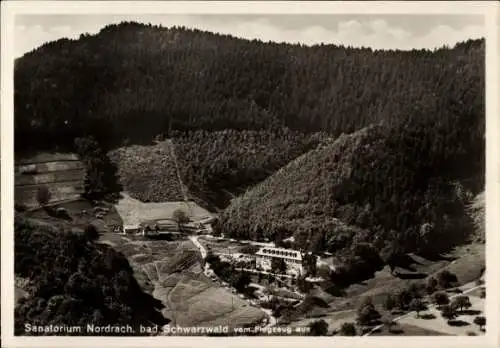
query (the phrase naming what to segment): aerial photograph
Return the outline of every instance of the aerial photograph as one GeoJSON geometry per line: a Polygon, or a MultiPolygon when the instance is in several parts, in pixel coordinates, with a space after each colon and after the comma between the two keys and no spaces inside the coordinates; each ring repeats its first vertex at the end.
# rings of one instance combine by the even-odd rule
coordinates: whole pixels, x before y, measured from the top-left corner
{"type": "Polygon", "coordinates": [[[484,336],[486,332],[485,237],[485,19],[482,15],[380,14],[74,14],[16,14],[14,22],[14,285],[15,289],[14,336],[484,336]]]}

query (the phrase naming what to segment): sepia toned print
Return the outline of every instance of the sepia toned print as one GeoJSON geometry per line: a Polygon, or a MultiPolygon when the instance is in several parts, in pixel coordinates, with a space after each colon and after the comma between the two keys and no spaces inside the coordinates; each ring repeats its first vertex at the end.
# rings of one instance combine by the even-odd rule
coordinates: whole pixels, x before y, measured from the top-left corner
{"type": "Polygon", "coordinates": [[[131,14],[17,14],[14,19],[13,114],[14,293],[13,336],[210,337],[347,337],[484,336],[488,334],[486,267],[486,18],[479,14],[203,14],[131,14]]]}

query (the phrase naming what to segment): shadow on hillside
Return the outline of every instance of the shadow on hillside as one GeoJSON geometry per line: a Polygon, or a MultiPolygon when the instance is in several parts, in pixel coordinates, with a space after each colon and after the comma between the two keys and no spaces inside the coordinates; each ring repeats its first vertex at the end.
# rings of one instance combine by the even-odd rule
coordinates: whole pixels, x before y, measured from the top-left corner
{"type": "Polygon", "coordinates": [[[425,320],[429,320],[437,318],[435,317],[437,316],[431,313],[427,313],[425,314],[420,315],[420,318],[425,320]]]}
{"type": "Polygon", "coordinates": [[[427,274],[423,273],[406,273],[398,272],[394,275],[400,279],[408,280],[409,279],[423,279],[427,277],[427,274]]]}
{"type": "Polygon", "coordinates": [[[447,323],[451,326],[459,327],[468,326],[471,324],[467,322],[462,320],[451,320],[447,323]]]}
{"type": "Polygon", "coordinates": [[[460,313],[458,314],[463,315],[470,315],[472,316],[481,314],[481,311],[479,310],[463,310],[458,312],[460,313]]]}
{"type": "Polygon", "coordinates": [[[66,210],[60,210],[51,206],[44,206],[43,209],[46,213],[48,216],[67,221],[71,221],[73,220],[66,210]]]}
{"type": "Polygon", "coordinates": [[[377,264],[369,264],[365,263],[358,267],[350,269],[346,271],[339,271],[335,272],[331,275],[330,280],[337,286],[342,289],[346,288],[353,284],[368,285],[367,281],[374,278],[376,273],[382,270],[384,266],[383,263],[377,264]]]}
{"type": "Polygon", "coordinates": [[[400,335],[404,333],[404,330],[401,328],[391,328],[390,330],[389,328],[389,333],[397,335],[400,335]]]}
{"type": "Polygon", "coordinates": [[[405,255],[400,255],[392,261],[393,267],[396,267],[414,272],[416,271],[415,264],[420,265],[421,265],[421,263],[410,256],[411,255],[403,254],[405,255]]]}
{"type": "Polygon", "coordinates": [[[171,241],[175,241],[183,238],[183,235],[175,234],[160,234],[156,235],[150,235],[146,236],[144,240],[154,240],[171,241]]]}
{"type": "Polygon", "coordinates": [[[110,253],[108,258],[111,262],[113,269],[112,271],[117,272],[120,270],[125,271],[131,275],[128,290],[129,295],[133,296],[133,300],[128,302],[133,306],[132,309],[134,313],[135,320],[140,323],[140,322],[145,323],[149,322],[157,325],[161,327],[169,323],[171,320],[163,316],[161,312],[165,307],[161,300],[155,298],[150,294],[144,291],[139,284],[133,274],[134,271],[128,259],[123,253],[116,250],[109,245],[99,246],[106,253],[110,253]]]}
{"type": "Polygon", "coordinates": [[[456,257],[453,257],[448,255],[431,253],[419,253],[419,257],[420,256],[428,260],[433,262],[442,261],[448,261],[450,262],[456,260],[456,257]]]}

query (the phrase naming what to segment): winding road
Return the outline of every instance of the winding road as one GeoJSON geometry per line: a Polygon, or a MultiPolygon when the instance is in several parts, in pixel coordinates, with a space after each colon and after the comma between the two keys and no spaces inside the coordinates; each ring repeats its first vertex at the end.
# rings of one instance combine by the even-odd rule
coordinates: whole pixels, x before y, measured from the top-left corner
{"type": "MultiPolygon", "coordinates": [[[[198,237],[199,236],[193,235],[192,235],[188,237],[192,242],[199,250],[203,260],[205,260],[208,254],[208,252],[206,248],[199,242],[198,237]]],[[[273,326],[277,324],[277,318],[272,315],[272,311],[271,310],[260,307],[258,308],[263,311],[268,316],[268,320],[267,324],[263,326],[263,328],[267,328],[273,326]]],[[[204,267],[204,273],[207,277],[209,274],[210,266],[209,264],[205,262],[204,267]]],[[[230,295],[233,296],[233,294],[230,295]]]]}

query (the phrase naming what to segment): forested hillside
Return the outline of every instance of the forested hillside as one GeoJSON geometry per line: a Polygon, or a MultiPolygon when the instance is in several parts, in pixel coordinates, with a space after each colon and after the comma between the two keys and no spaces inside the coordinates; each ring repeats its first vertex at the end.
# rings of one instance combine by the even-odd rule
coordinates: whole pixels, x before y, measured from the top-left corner
{"type": "MultiPolygon", "coordinates": [[[[248,194],[234,202],[223,216],[222,230],[236,236],[246,236],[253,231],[270,235],[295,233],[317,237],[331,232],[328,223],[350,226],[349,231],[366,231],[368,235],[355,238],[393,242],[405,249],[440,249],[446,246],[434,242],[440,238],[450,243],[462,239],[469,224],[459,218],[469,197],[484,189],[485,116],[484,111],[484,40],[472,40],[439,50],[384,51],[327,45],[307,46],[250,41],[184,28],[165,28],[134,23],[105,26],[96,36],[82,35],[79,40],[61,40],[47,44],[17,60],[15,66],[16,150],[72,146],[74,136],[93,135],[106,150],[126,144],[151,143],[154,139],[173,138],[182,178],[193,194],[223,206],[227,205],[232,194],[248,190],[248,194]],[[381,125],[350,136],[343,136],[333,145],[325,144],[286,167],[254,190],[249,188],[324,141],[357,131],[373,124],[381,125]]],[[[155,192],[154,188],[147,187],[144,192],[155,192]]]]}
{"type": "Polygon", "coordinates": [[[471,124],[471,136],[483,135],[484,119],[473,115],[483,115],[484,41],[467,41],[451,49],[402,51],[381,51],[325,45],[311,47],[244,40],[185,28],[167,28],[133,23],[105,26],[97,36],[83,35],[77,40],[63,39],[46,44],[15,61],[15,111],[16,149],[21,150],[31,145],[38,149],[71,146],[73,137],[92,134],[105,146],[115,146],[124,143],[150,142],[154,136],[174,130],[273,130],[284,127],[303,132],[325,131],[335,136],[383,121],[390,124],[411,119],[446,120],[453,108],[471,124]]]}
{"type": "Polygon", "coordinates": [[[437,147],[436,143],[446,138],[446,130],[420,128],[414,127],[397,127],[371,126],[350,135],[343,135],[333,144],[320,147],[301,157],[231,203],[222,216],[218,229],[232,237],[257,239],[266,237],[282,239],[294,234],[297,247],[304,247],[318,251],[324,250],[337,251],[359,243],[369,243],[378,251],[387,246],[400,251],[411,252],[436,253],[448,250],[453,246],[467,241],[473,228],[473,223],[466,211],[473,198],[474,187],[463,184],[465,171],[458,170],[455,161],[461,157],[461,150],[451,142],[445,147],[437,147]]]}
{"type": "Polygon", "coordinates": [[[87,324],[92,323],[97,326],[102,325],[129,325],[138,330],[139,326],[165,325],[167,321],[160,315],[161,303],[142,291],[134,277],[133,272],[126,258],[108,245],[98,244],[88,239],[86,234],[75,234],[18,217],[15,219],[15,275],[28,280],[26,289],[28,296],[20,300],[15,309],[15,334],[30,334],[25,331],[25,324],[38,325],[78,325],[84,328],[83,332],[73,334],[86,335],[85,330],[87,324]]]}
{"type": "Polygon", "coordinates": [[[202,131],[196,131],[173,135],[181,175],[184,182],[188,184],[191,194],[211,206],[222,208],[226,207],[232,199],[253,185],[263,180],[295,158],[312,149],[322,142],[328,141],[328,136],[324,133],[318,133],[310,134],[302,132],[292,131],[285,128],[272,131],[244,131],[228,130],[212,132],[202,131]]]}

